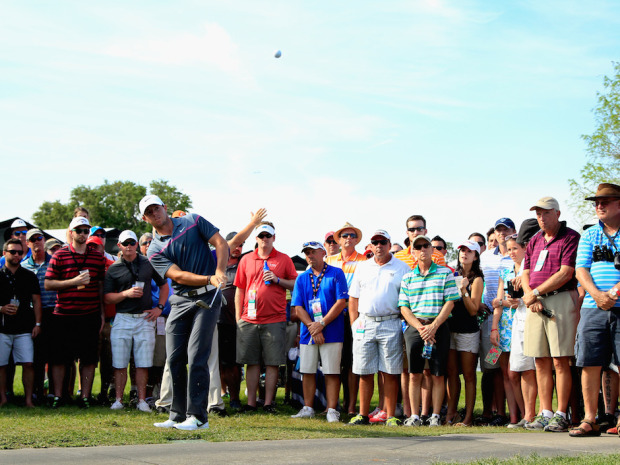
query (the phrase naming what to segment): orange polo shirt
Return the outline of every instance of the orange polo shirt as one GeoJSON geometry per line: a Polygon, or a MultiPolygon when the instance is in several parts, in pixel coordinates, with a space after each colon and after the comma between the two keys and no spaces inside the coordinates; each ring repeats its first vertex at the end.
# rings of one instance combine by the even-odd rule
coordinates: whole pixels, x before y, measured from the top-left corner
{"type": "MultiPolygon", "coordinates": [[[[416,268],[417,263],[417,259],[412,255],[411,250],[411,244],[409,247],[400,251],[395,253],[394,256],[404,262],[412,269],[416,268]]],[[[434,249],[432,256],[432,261],[438,265],[446,266],[444,255],[440,252],[434,249]]]]}

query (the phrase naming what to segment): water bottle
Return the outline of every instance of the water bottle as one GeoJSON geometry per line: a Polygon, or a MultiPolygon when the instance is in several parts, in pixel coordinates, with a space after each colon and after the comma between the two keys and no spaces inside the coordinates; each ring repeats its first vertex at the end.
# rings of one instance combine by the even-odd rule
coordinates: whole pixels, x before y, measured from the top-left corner
{"type": "MultiPolygon", "coordinates": [[[[263,269],[264,273],[266,271],[270,271],[269,266],[268,268],[267,260],[264,260],[264,264],[263,269]]],[[[271,281],[265,281],[265,285],[269,286],[270,284],[271,286],[271,281]]]]}
{"type": "Polygon", "coordinates": [[[426,359],[431,359],[432,354],[434,346],[430,343],[429,342],[425,342],[422,353],[422,357],[426,359]]]}

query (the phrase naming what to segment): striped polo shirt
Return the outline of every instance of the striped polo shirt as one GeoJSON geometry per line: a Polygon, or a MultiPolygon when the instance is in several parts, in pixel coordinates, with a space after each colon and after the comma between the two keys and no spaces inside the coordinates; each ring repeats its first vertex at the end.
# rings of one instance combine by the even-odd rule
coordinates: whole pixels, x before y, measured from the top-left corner
{"type": "Polygon", "coordinates": [[[508,255],[503,256],[498,246],[493,250],[488,250],[481,254],[480,259],[480,266],[484,276],[484,288],[482,301],[489,309],[493,309],[492,301],[497,297],[497,293],[500,275],[504,269],[510,269],[514,266],[514,262],[508,255]]]}
{"type": "Polygon", "coordinates": [[[51,259],[46,272],[45,279],[64,281],[76,277],[81,270],[89,269],[90,281],[83,289],[72,287],[57,291],[57,300],[54,314],[61,315],[83,315],[101,312],[100,284],[103,282],[105,273],[105,259],[102,254],[88,247],[84,254],[76,253],[71,245],[67,245],[58,250],[51,259]]]}
{"type": "MultiPolygon", "coordinates": [[[[394,256],[400,260],[404,262],[413,270],[417,265],[417,258],[412,255],[411,249],[411,245],[409,247],[400,251],[395,253],[394,256]]],[[[437,250],[433,249],[432,257],[432,261],[438,265],[442,266],[446,266],[445,258],[443,254],[437,250]]]]}
{"type": "Polygon", "coordinates": [[[367,260],[366,256],[357,252],[353,252],[355,253],[349,258],[347,262],[343,262],[342,253],[337,253],[339,254],[329,256],[325,258],[325,262],[329,265],[341,268],[345,275],[347,283],[348,288],[350,288],[357,265],[361,262],[367,260]]]}
{"type": "Polygon", "coordinates": [[[438,316],[444,304],[449,301],[457,301],[459,297],[454,278],[452,273],[448,268],[432,263],[428,272],[425,276],[420,274],[419,266],[405,275],[402,280],[399,298],[399,307],[406,307],[410,309],[416,318],[434,318],[438,316]]]}
{"type": "MultiPolygon", "coordinates": [[[[559,271],[561,266],[575,267],[577,251],[580,236],[577,232],[566,226],[566,222],[562,221],[559,229],[555,236],[547,242],[544,236],[544,231],[540,231],[534,235],[527,245],[523,269],[530,270],[529,279],[529,285],[531,289],[534,289],[542,284],[553,275],[559,271]],[[543,250],[547,250],[547,256],[544,261],[540,270],[536,272],[536,267],[539,257],[543,250]]],[[[576,289],[577,285],[577,281],[573,273],[572,278],[558,289],[562,291],[576,289]]]]}
{"type": "MultiPolygon", "coordinates": [[[[613,262],[599,261],[595,263],[592,259],[592,254],[595,246],[607,246],[614,253],[620,250],[620,232],[616,233],[612,238],[615,249],[603,231],[603,225],[601,221],[596,225],[591,227],[584,232],[579,242],[577,255],[576,268],[588,268],[594,283],[599,290],[603,291],[607,291],[620,282],[620,270],[616,270],[613,262]]],[[[596,308],[597,304],[589,293],[586,292],[583,307],[588,308],[596,308]]],[[[614,308],[620,308],[620,298],[615,303],[614,308]]]]}

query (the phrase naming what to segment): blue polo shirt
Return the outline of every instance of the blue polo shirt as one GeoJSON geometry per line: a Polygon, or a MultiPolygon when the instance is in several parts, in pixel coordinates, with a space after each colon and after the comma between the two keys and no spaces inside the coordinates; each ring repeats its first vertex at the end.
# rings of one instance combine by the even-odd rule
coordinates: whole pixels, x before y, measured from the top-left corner
{"type": "MultiPolygon", "coordinates": [[[[328,265],[318,291],[316,297],[320,299],[322,313],[324,317],[339,299],[348,299],[348,288],[346,278],[344,273],[341,269],[328,265]]],[[[296,306],[303,307],[308,313],[311,319],[314,320],[311,307],[308,302],[313,298],[311,277],[312,269],[308,269],[296,279],[292,297],[291,306],[296,306]]],[[[335,343],[344,341],[344,314],[341,312],[336,319],[326,326],[322,332],[325,339],[325,343],[335,343]]],[[[312,339],[306,325],[301,324],[300,344],[309,344],[312,339]]],[[[315,284],[318,279],[315,275],[315,284]]]]}
{"type": "MultiPolygon", "coordinates": [[[[587,229],[580,238],[577,253],[576,268],[585,268],[589,269],[593,282],[600,291],[608,291],[620,281],[620,270],[616,270],[613,262],[599,261],[595,263],[592,259],[592,254],[595,246],[607,246],[614,253],[620,250],[620,232],[612,236],[613,245],[603,231],[603,224],[599,220],[599,223],[587,229]]],[[[589,293],[586,292],[582,307],[587,308],[596,308],[597,304],[589,293]]],[[[620,308],[620,298],[615,303],[614,308],[620,308]]]]}
{"type": "MultiPolygon", "coordinates": [[[[181,270],[200,275],[214,275],[217,263],[211,252],[208,241],[219,229],[203,218],[196,214],[189,214],[179,218],[171,218],[173,225],[173,233],[168,236],[162,236],[154,232],[152,242],[147,252],[148,257],[157,273],[164,277],[170,267],[175,263],[181,270]]],[[[186,292],[197,287],[182,285],[172,280],[172,286],[176,294],[186,292]]]]}

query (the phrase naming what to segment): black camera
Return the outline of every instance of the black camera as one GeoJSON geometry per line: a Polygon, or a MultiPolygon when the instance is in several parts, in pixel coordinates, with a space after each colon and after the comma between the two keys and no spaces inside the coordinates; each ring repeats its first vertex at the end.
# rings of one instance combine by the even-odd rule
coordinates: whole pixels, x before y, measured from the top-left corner
{"type": "Polygon", "coordinates": [[[620,258],[616,258],[620,255],[620,252],[618,252],[614,255],[611,249],[604,245],[602,246],[595,246],[593,251],[592,258],[594,262],[598,262],[603,261],[616,263],[616,260],[620,260],[620,258]]]}
{"type": "Polygon", "coordinates": [[[522,288],[518,290],[515,290],[514,287],[512,280],[508,280],[506,284],[507,292],[508,296],[513,299],[522,298],[524,294],[524,292],[522,288]]]}
{"type": "Polygon", "coordinates": [[[614,256],[614,265],[615,269],[620,270],[620,252],[616,252],[614,256]]]}

